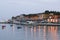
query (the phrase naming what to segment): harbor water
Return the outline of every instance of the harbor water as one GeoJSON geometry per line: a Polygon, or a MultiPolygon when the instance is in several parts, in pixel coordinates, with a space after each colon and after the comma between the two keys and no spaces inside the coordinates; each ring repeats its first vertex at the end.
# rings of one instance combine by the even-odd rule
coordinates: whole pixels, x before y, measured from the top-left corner
{"type": "Polygon", "coordinates": [[[60,40],[60,26],[30,26],[22,25],[18,25],[12,24],[14,25],[10,24],[0,24],[0,40],[60,40]]]}

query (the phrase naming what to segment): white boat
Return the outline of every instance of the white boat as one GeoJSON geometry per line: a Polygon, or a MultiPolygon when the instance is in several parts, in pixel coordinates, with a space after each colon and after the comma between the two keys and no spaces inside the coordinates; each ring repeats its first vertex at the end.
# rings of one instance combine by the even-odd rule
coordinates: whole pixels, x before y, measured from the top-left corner
{"type": "Polygon", "coordinates": [[[33,24],[35,22],[31,21],[27,21],[28,24],[33,24]]]}

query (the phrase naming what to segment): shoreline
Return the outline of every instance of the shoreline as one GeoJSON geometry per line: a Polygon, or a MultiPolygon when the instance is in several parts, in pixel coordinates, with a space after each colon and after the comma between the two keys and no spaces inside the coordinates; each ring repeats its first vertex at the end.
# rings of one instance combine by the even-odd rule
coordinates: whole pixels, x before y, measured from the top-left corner
{"type": "Polygon", "coordinates": [[[17,23],[5,22],[0,22],[0,24],[11,24],[22,25],[26,25],[30,26],[28,25],[32,26],[36,25],[36,26],[40,25],[41,26],[60,26],[60,23],[30,23],[32,24],[26,23],[27,24],[21,23],[17,23]]]}

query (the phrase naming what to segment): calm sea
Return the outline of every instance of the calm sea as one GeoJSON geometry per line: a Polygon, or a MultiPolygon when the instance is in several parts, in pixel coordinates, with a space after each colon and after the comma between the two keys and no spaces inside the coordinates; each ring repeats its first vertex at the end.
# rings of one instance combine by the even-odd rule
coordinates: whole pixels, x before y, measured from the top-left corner
{"type": "Polygon", "coordinates": [[[12,24],[14,25],[8,24],[0,24],[0,40],[60,40],[60,26],[32,26],[20,25],[16,25],[12,24]]]}

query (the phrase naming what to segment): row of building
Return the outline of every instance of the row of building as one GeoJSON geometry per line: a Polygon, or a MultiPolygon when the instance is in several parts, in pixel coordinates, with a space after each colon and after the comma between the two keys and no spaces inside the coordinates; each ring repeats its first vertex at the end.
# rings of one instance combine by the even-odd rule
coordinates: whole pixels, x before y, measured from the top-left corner
{"type": "Polygon", "coordinates": [[[28,14],[24,14],[14,17],[12,17],[12,20],[21,21],[37,21],[41,22],[41,21],[54,22],[59,23],[60,21],[60,12],[50,11],[46,11],[42,13],[30,14],[26,15],[28,14]]]}

